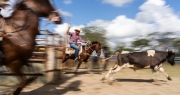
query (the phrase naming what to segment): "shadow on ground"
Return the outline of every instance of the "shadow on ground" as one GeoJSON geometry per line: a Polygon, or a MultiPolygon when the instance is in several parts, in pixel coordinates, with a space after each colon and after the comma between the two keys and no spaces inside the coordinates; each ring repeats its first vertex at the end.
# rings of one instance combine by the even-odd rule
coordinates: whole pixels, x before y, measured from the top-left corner
{"type": "MultiPolygon", "coordinates": [[[[151,83],[156,82],[152,79],[116,79],[116,81],[121,82],[142,82],[151,83]]],[[[160,82],[166,82],[168,81],[162,80],[157,80],[160,82]]]]}
{"type": "Polygon", "coordinates": [[[19,95],[41,95],[39,94],[46,95],[62,95],[70,91],[81,91],[81,89],[77,88],[81,85],[81,81],[77,80],[70,83],[69,85],[61,87],[61,83],[62,84],[74,77],[78,75],[74,75],[70,77],[66,77],[61,80],[57,81],[58,82],[46,84],[41,87],[31,91],[25,92],[23,92],[19,95]]]}

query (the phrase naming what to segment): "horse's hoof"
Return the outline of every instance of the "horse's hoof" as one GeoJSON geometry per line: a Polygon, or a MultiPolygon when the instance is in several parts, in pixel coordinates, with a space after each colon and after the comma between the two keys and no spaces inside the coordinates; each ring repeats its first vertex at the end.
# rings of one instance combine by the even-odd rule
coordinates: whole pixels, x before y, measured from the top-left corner
{"type": "Polygon", "coordinates": [[[100,80],[103,81],[105,80],[105,77],[104,77],[100,80]]]}
{"type": "Polygon", "coordinates": [[[172,81],[171,77],[168,76],[167,79],[171,81],[172,81]]]}

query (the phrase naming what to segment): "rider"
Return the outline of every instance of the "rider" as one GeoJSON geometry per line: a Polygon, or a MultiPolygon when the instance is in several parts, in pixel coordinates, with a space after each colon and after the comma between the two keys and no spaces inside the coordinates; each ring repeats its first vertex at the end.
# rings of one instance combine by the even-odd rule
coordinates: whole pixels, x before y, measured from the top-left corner
{"type": "MultiPolygon", "coordinates": [[[[17,4],[21,3],[23,0],[0,0],[0,14],[3,18],[7,18],[11,17],[14,11],[14,7],[15,8],[17,4]]],[[[58,17],[54,17],[50,20],[53,21],[58,21],[61,19],[58,17]]]]}
{"type": "Polygon", "coordinates": [[[77,45],[78,42],[85,42],[84,39],[83,41],[79,34],[81,31],[81,29],[80,28],[76,28],[75,27],[74,32],[69,32],[69,31],[71,27],[69,26],[68,25],[68,29],[66,33],[69,35],[70,35],[70,39],[69,43],[71,48],[75,49],[75,60],[78,60],[78,57],[79,49],[77,45]]]}
{"type": "Polygon", "coordinates": [[[1,9],[0,14],[3,18],[7,18],[11,16],[14,11],[13,9],[14,9],[16,5],[22,2],[24,0],[0,0],[0,4],[1,8],[0,9],[1,9]]]}

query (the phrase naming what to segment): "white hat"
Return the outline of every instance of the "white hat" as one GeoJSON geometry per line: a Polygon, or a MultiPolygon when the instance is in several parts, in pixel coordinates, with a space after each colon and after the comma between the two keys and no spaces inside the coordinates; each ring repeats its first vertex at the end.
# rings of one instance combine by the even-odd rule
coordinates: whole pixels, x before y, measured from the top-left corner
{"type": "Polygon", "coordinates": [[[80,28],[76,28],[73,30],[81,32],[81,29],[80,28]]]}

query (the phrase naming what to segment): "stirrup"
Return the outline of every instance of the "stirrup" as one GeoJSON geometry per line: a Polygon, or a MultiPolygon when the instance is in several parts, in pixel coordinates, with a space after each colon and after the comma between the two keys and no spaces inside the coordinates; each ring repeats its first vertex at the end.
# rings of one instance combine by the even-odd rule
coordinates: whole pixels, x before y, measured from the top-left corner
{"type": "Polygon", "coordinates": [[[78,61],[79,61],[79,58],[77,57],[73,60],[78,61]]]}

